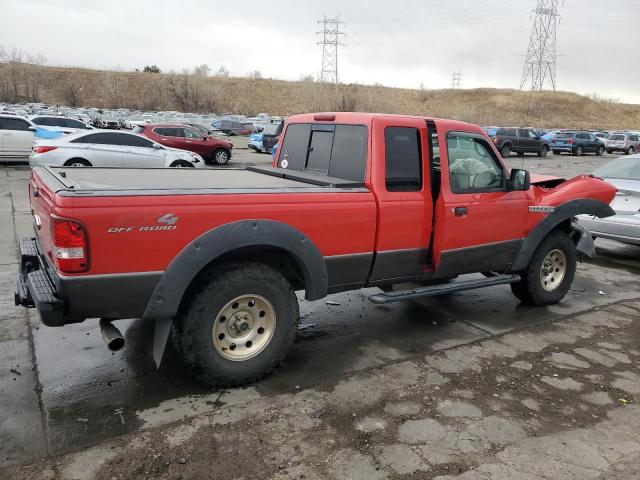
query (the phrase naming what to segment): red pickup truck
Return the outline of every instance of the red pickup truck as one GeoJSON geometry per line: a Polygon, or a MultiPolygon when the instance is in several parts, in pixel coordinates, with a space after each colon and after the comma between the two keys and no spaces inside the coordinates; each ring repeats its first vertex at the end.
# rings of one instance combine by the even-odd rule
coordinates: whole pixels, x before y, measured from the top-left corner
{"type": "Polygon", "coordinates": [[[154,358],[159,362],[170,332],[177,350],[192,373],[211,385],[237,385],[255,381],[273,369],[285,356],[296,336],[299,313],[295,291],[303,289],[308,300],[318,300],[330,293],[375,286],[381,289],[370,301],[384,303],[502,284],[506,284],[521,301],[541,306],[562,300],[574,279],[577,257],[596,253],[591,236],[572,220],[581,213],[603,217],[614,215],[609,205],[617,189],[600,179],[584,175],[567,181],[553,178],[532,179],[527,171],[506,168],[494,146],[480,127],[458,121],[377,114],[334,113],[291,116],[285,127],[279,152],[273,166],[210,170],[34,168],[28,189],[36,228],[34,238],[22,240],[16,303],[39,309],[43,323],[54,327],[98,317],[107,344],[115,350],[125,343],[112,321],[127,318],[140,318],[155,322],[154,358]],[[397,285],[411,281],[411,289],[397,290],[397,285]],[[481,276],[455,278],[468,273],[485,273],[481,276]]]}

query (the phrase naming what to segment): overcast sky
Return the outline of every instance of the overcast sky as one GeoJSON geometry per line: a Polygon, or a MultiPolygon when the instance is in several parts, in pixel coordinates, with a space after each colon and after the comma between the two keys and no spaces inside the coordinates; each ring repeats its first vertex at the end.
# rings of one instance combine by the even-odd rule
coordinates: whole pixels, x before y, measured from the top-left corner
{"type": "MultiPolygon", "coordinates": [[[[189,0],[118,0],[96,1],[66,0],[0,0],[0,46],[15,47],[45,56],[49,64],[130,70],[155,63],[164,71],[179,71],[204,63],[216,70],[222,64],[236,77],[257,69],[265,77],[298,80],[302,75],[319,74],[322,50],[316,43],[317,22],[323,15],[340,16],[346,24],[345,47],[339,51],[340,81],[413,88],[446,88],[451,86],[451,72],[462,71],[462,88],[489,87],[518,88],[531,29],[532,13],[537,0],[333,0],[313,1],[295,0],[245,1],[189,0]]],[[[562,17],[558,32],[558,89],[640,103],[640,0],[566,0],[560,10],[562,17]]]]}

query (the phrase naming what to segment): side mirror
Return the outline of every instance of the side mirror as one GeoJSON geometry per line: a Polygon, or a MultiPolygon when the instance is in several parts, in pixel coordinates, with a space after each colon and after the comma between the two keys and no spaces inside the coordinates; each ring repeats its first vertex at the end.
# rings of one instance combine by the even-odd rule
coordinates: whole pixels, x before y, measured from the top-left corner
{"type": "Polygon", "coordinates": [[[507,187],[508,191],[528,191],[531,186],[531,181],[530,174],[528,171],[521,169],[512,169],[511,172],[507,187]]]}
{"type": "Polygon", "coordinates": [[[162,149],[162,146],[161,145],[157,143],[153,143],[152,146],[152,148],[157,149],[162,149]]]}

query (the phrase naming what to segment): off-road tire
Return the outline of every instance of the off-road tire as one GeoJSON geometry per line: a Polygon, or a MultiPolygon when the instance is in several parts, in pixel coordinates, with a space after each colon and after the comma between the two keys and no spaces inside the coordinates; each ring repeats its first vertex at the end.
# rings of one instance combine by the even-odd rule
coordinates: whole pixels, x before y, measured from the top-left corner
{"type": "Polygon", "coordinates": [[[78,158],[74,158],[66,161],[64,164],[65,167],[91,167],[92,165],[90,162],[84,159],[78,158]]]}
{"type": "Polygon", "coordinates": [[[214,150],[212,154],[212,160],[215,165],[225,165],[229,162],[230,156],[229,151],[223,148],[219,148],[214,150]]]}
{"type": "Polygon", "coordinates": [[[538,153],[538,156],[541,157],[545,157],[548,155],[549,149],[546,145],[543,145],[538,153]]]}
{"type": "Polygon", "coordinates": [[[570,237],[564,232],[557,230],[550,233],[539,245],[531,258],[528,266],[525,270],[518,272],[521,277],[521,281],[510,284],[513,294],[525,304],[540,306],[554,304],[563,299],[572,284],[575,275],[577,260],[577,255],[575,246],[570,237]],[[548,291],[543,288],[541,277],[541,271],[544,261],[548,254],[556,249],[564,253],[566,261],[566,271],[560,284],[553,291],[548,291]]]}
{"type": "Polygon", "coordinates": [[[506,144],[502,146],[500,150],[500,153],[503,158],[509,158],[511,153],[511,146],[508,144],[506,144]]]}
{"type": "Polygon", "coordinates": [[[186,366],[199,380],[210,386],[227,387],[249,384],[257,381],[278,366],[288,353],[296,338],[299,318],[299,306],[293,288],[281,273],[263,264],[250,262],[240,262],[217,265],[202,273],[186,295],[173,325],[173,341],[176,350],[186,366]],[[269,343],[256,355],[245,360],[230,360],[221,355],[214,346],[213,329],[218,314],[224,306],[237,297],[245,294],[258,295],[269,301],[273,307],[276,315],[275,328],[269,343]]]}

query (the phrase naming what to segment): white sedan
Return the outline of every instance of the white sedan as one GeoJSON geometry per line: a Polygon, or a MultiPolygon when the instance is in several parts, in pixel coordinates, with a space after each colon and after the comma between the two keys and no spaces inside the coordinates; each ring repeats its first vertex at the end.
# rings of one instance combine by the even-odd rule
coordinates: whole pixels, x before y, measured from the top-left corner
{"type": "Polygon", "coordinates": [[[204,160],[200,155],[187,151],[169,148],[153,142],[145,137],[131,133],[111,131],[98,131],[95,130],[69,135],[53,140],[43,140],[35,143],[30,156],[30,164],[34,166],[46,165],[50,166],[105,167],[148,168],[179,167],[204,167],[204,160]]]}

